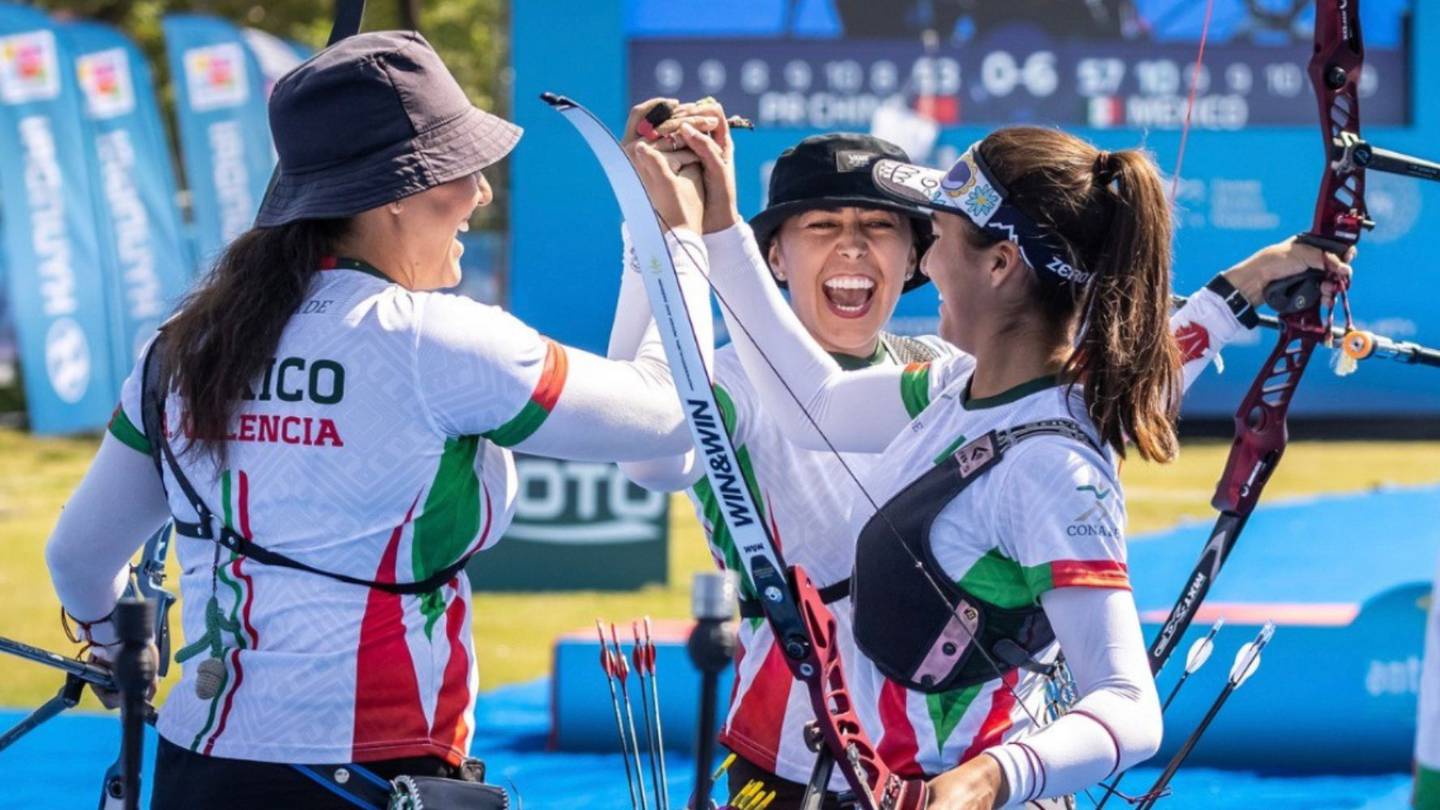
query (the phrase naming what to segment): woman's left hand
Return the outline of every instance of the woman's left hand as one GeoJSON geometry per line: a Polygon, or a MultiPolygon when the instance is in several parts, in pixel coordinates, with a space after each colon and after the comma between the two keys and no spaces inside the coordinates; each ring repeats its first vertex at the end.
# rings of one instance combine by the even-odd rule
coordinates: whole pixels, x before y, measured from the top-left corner
{"type": "Polygon", "coordinates": [[[698,164],[693,164],[678,170],[668,161],[665,155],[643,140],[636,140],[624,148],[649,194],[653,206],[669,229],[685,228],[697,234],[701,233],[704,213],[704,191],[698,164]]]}
{"type": "Polygon", "coordinates": [[[681,125],[677,133],[687,148],[697,155],[704,172],[704,190],[705,204],[703,232],[707,234],[725,230],[743,221],[738,211],[734,165],[734,147],[723,109],[717,101],[698,102],[693,114],[708,116],[715,125],[712,130],[703,131],[687,123],[681,125]]]}
{"type": "Polygon", "coordinates": [[[1002,805],[1008,797],[1008,791],[1003,774],[998,763],[991,756],[981,755],[975,757],[958,767],[936,777],[929,782],[929,809],[934,810],[991,810],[1002,805]]]}
{"type": "MultiPolygon", "coordinates": [[[[1355,248],[1351,247],[1343,258],[1292,238],[1262,249],[1228,270],[1223,275],[1255,308],[1263,304],[1264,290],[1270,283],[1295,276],[1310,268],[1323,269],[1348,281],[1353,271],[1349,263],[1355,256],[1355,248]]],[[[1322,284],[1323,304],[1328,306],[1339,289],[1335,282],[1327,281],[1322,284]]]]}

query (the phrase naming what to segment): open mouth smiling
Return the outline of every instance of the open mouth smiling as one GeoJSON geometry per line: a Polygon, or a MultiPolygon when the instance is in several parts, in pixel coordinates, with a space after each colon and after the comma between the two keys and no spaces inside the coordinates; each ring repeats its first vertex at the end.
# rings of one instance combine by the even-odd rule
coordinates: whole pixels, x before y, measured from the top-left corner
{"type": "Polygon", "coordinates": [[[822,284],[823,293],[829,309],[838,316],[846,318],[858,318],[863,316],[869,311],[874,299],[877,285],[874,279],[859,275],[848,274],[835,276],[825,280],[822,284]]]}

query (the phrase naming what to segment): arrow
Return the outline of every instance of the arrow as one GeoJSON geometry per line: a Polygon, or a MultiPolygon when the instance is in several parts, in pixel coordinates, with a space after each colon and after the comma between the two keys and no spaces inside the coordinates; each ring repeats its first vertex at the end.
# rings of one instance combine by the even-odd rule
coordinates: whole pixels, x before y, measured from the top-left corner
{"type": "Polygon", "coordinates": [[[1199,724],[1172,759],[1155,783],[1143,796],[1137,810],[1149,810],[1165,793],[1166,787],[1233,692],[1244,684],[1257,670],[1261,660],[1261,653],[1273,636],[1275,629],[1273,622],[1267,622],[1253,641],[1244,645],[1238,650],[1226,684],[1199,724]]]}

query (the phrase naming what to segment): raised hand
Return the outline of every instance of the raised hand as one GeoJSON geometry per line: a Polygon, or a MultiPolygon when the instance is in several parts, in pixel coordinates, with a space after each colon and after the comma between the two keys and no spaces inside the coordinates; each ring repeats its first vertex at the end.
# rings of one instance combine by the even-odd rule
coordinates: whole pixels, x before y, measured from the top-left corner
{"type": "Polygon", "coordinates": [[[716,126],[708,112],[695,113],[696,104],[683,104],[673,98],[655,97],[638,103],[630,109],[621,139],[621,145],[637,169],[657,209],[668,227],[686,227],[699,234],[701,223],[700,217],[686,210],[682,201],[700,201],[703,196],[703,182],[697,156],[683,144],[675,133],[682,124],[691,123],[707,130],[716,126]],[[641,125],[648,113],[658,104],[668,104],[673,110],[671,119],[655,127],[648,138],[640,134],[641,125]],[[677,182],[689,187],[685,189],[669,187],[677,182]],[[657,157],[667,171],[660,171],[656,161],[657,157]]]}
{"type": "Polygon", "coordinates": [[[635,140],[624,148],[637,171],[657,212],[668,229],[684,228],[700,234],[704,212],[703,187],[697,163],[678,171],[672,166],[668,157],[643,140],[635,140]]]}
{"type": "MultiPolygon", "coordinates": [[[[688,124],[703,132],[711,132],[723,123],[723,114],[718,119],[719,109],[711,99],[698,102],[683,103],[671,98],[656,97],[641,102],[630,109],[621,140],[622,146],[628,147],[633,143],[641,140],[648,142],[658,151],[665,155],[671,168],[685,176],[692,176],[680,170],[698,162],[698,157],[685,146],[678,133],[681,126],[688,124]],[[648,130],[648,137],[640,131],[648,113],[660,104],[668,105],[671,110],[670,118],[648,130]]],[[[698,181],[699,175],[698,170],[693,176],[698,181]]]]}
{"type": "Polygon", "coordinates": [[[717,102],[708,100],[692,113],[692,117],[704,116],[714,123],[711,129],[703,130],[686,121],[679,124],[678,133],[687,148],[697,156],[704,175],[704,201],[703,232],[707,234],[725,230],[742,221],[738,211],[733,159],[734,147],[723,109],[717,102]]]}

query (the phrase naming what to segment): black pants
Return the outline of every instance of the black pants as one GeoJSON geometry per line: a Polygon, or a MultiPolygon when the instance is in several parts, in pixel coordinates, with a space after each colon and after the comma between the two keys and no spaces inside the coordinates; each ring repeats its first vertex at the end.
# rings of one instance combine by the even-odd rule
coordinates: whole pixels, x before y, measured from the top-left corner
{"type": "MultiPolygon", "coordinates": [[[[769,805],[767,810],[793,810],[799,807],[804,797],[806,785],[789,781],[769,772],[750,762],[742,756],[738,755],[727,771],[729,797],[736,796],[750,781],[755,780],[761,783],[761,790],[766,794],[773,790],[777,794],[774,802],[769,805]]],[[[823,810],[841,810],[841,806],[834,793],[827,793],[821,806],[823,810]]]]}
{"type": "MultiPolygon", "coordinates": [[[[339,797],[288,765],[221,758],[197,754],[160,738],[153,780],[152,810],[244,810],[298,808],[306,810],[355,810],[355,805],[339,797]]],[[[459,769],[434,756],[366,762],[363,766],[387,781],[400,775],[457,777],[459,769]]]]}

